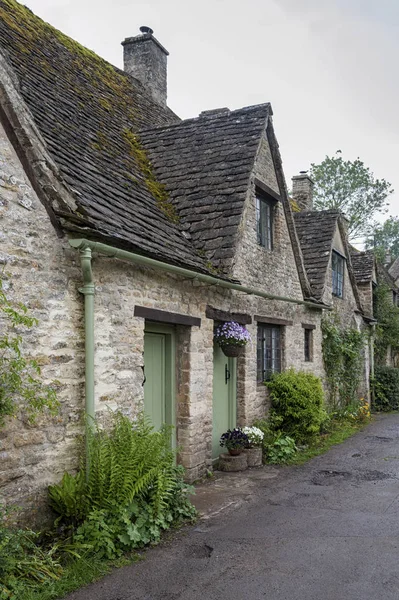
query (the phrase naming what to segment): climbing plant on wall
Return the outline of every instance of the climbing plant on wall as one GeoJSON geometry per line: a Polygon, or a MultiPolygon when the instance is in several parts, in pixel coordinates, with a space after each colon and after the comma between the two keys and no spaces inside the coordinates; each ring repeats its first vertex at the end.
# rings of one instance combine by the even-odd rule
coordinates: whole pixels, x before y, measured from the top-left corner
{"type": "Polygon", "coordinates": [[[323,359],[327,381],[329,405],[333,409],[345,406],[357,400],[357,393],[362,375],[363,352],[365,341],[365,334],[354,328],[342,328],[338,315],[334,313],[330,316],[325,316],[322,320],[322,330],[323,338],[322,345],[323,359]]]}
{"type": "Polygon", "coordinates": [[[375,358],[376,364],[384,366],[386,363],[388,349],[391,349],[393,356],[399,352],[399,308],[393,302],[392,291],[387,284],[380,283],[375,289],[373,295],[374,315],[377,321],[375,333],[375,358]]]}
{"type": "Polygon", "coordinates": [[[14,304],[7,298],[4,288],[4,275],[0,279],[0,427],[4,425],[5,417],[13,415],[21,408],[32,422],[40,411],[47,410],[52,414],[56,414],[58,407],[55,390],[52,386],[46,385],[42,382],[40,367],[34,359],[24,355],[23,348],[23,335],[37,324],[37,320],[33,317],[29,316],[27,308],[22,304],[14,304]]]}

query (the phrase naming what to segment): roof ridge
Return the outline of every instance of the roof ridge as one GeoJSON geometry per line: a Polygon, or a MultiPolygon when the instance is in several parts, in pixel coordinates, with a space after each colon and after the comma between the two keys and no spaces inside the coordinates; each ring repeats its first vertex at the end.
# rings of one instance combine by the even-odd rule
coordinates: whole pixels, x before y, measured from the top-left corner
{"type": "MultiPolygon", "coordinates": [[[[184,126],[191,123],[197,123],[203,121],[214,121],[225,118],[230,118],[238,113],[255,111],[263,108],[271,111],[271,103],[261,103],[263,104],[253,105],[232,110],[228,109],[228,113],[225,109],[219,113],[214,113],[207,115],[202,113],[195,117],[190,117],[186,119],[181,119],[177,122],[173,122],[167,125],[157,126],[139,130],[138,134],[148,133],[154,131],[164,130],[170,128],[174,128],[184,126]]],[[[270,116],[273,112],[267,112],[264,117],[270,116]]]]}

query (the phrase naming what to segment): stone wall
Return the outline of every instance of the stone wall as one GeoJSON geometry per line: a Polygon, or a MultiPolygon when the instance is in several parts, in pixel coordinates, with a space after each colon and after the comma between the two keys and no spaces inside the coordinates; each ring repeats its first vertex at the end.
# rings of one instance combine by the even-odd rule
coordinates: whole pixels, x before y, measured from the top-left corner
{"type": "MultiPolygon", "coordinates": [[[[23,414],[19,414],[16,419],[9,419],[5,428],[0,430],[0,500],[5,497],[8,501],[21,505],[37,506],[47,483],[59,479],[63,471],[76,468],[78,452],[76,434],[81,433],[82,399],[84,392],[84,341],[82,325],[82,303],[77,287],[81,276],[76,254],[65,241],[58,238],[49,220],[47,213],[30,186],[17,157],[4,132],[0,128],[0,261],[3,267],[2,276],[3,288],[10,300],[23,303],[28,307],[30,314],[38,318],[39,324],[23,336],[25,353],[35,358],[41,366],[45,382],[57,381],[57,393],[61,405],[59,417],[53,419],[39,417],[36,426],[30,426],[23,414]]],[[[4,320],[0,327],[4,328],[4,320]]]]}
{"type": "MultiPolygon", "coordinates": [[[[317,350],[320,343],[320,312],[309,310],[304,307],[228,291],[110,258],[93,256],[93,273],[95,284],[95,405],[98,415],[106,415],[109,410],[120,409],[133,418],[143,406],[143,356],[145,319],[133,316],[135,304],[202,318],[200,327],[177,326],[176,418],[177,442],[181,449],[179,460],[186,467],[188,479],[193,480],[204,475],[211,466],[213,362],[213,338],[214,322],[205,315],[207,303],[225,311],[249,313],[253,320],[249,327],[253,340],[238,363],[238,423],[251,425],[254,419],[263,417],[268,407],[266,388],[256,383],[256,315],[291,319],[293,324],[285,327],[284,366],[307,369],[322,375],[321,355],[317,350]],[[304,363],[304,335],[302,323],[316,324],[314,363],[304,363]]],[[[24,351],[40,361],[45,382],[57,380],[60,414],[55,418],[40,416],[35,426],[28,425],[22,411],[0,431],[0,498],[24,507],[43,507],[47,484],[58,481],[65,470],[72,471],[77,468],[79,448],[77,436],[83,432],[82,419],[84,411],[84,359],[83,298],[77,289],[83,284],[78,253],[70,248],[66,239],[57,237],[44,208],[34,193],[4,132],[0,130],[0,260],[5,266],[4,285],[10,299],[24,302],[40,324],[24,337],[24,351]]],[[[271,255],[253,245],[256,238],[253,208],[254,188],[252,184],[246,207],[247,219],[244,223],[235,276],[271,292],[301,298],[300,287],[282,213],[277,217],[281,231],[278,243],[278,253],[271,255]],[[259,270],[247,270],[258,261],[259,270]]],[[[262,153],[267,154],[263,141],[262,153]]]]}
{"type": "MultiPolygon", "coordinates": [[[[273,249],[269,250],[259,245],[257,239],[255,192],[256,192],[255,179],[260,181],[275,192],[279,193],[270,147],[265,132],[262,137],[250,183],[243,214],[232,276],[246,285],[255,287],[269,293],[303,301],[303,296],[282,202],[278,200],[274,206],[273,223],[273,249]]],[[[321,334],[320,327],[321,311],[313,311],[299,305],[283,302],[263,300],[253,298],[253,315],[278,318],[289,321],[293,321],[293,325],[282,326],[283,344],[283,368],[292,367],[312,372],[319,376],[324,376],[321,352],[321,334]],[[315,324],[316,328],[313,332],[314,353],[312,362],[304,362],[304,330],[301,323],[315,324]]],[[[246,420],[250,422],[262,416],[269,407],[268,395],[265,386],[256,383],[256,346],[257,324],[253,323],[249,328],[254,341],[252,349],[247,349],[245,365],[239,364],[239,389],[245,385],[245,390],[240,395],[245,398],[246,407],[240,406],[239,415],[241,425],[246,420]],[[241,376],[246,369],[247,377],[244,384],[241,376]]]]}
{"type": "MultiPolygon", "coordinates": [[[[346,260],[345,264],[343,294],[342,298],[337,297],[332,295],[332,274],[331,257],[328,266],[324,295],[322,301],[333,306],[335,311],[339,316],[342,326],[348,328],[354,328],[359,331],[368,329],[367,325],[358,311],[358,307],[349,275],[346,260]]],[[[369,381],[370,359],[370,349],[366,341],[365,346],[362,356],[363,363],[362,372],[362,377],[359,389],[359,395],[369,398],[369,393],[370,385],[369,381]]],[[[341,235],[337,227],[333,242],[333,248],[343,255],[345,255],[345,250],[341,235]]]]}

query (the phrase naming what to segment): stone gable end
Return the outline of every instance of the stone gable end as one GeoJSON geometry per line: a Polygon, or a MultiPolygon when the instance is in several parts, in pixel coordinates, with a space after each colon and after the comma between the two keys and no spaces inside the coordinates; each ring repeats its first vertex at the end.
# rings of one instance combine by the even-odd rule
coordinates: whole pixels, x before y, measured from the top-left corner
{"type": "Polygon", "coordinates": [[[251,175],[239,231],[232,276],[243,283],[274,294],[303,300],[302,292],[293,250],[281,199],[274,201],[273,214],[273,249],[269,250],[259,245],[257,239],[256,210],[256,196],[257,188],[256,181],[263,183],[276,194],[280,195],[270,147],[265,131],[262,136],[251,175]]]}

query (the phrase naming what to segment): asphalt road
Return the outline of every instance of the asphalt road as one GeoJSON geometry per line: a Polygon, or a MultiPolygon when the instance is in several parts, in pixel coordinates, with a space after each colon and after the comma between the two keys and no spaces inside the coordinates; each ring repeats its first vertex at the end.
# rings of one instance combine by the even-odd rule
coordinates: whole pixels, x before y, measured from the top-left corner
{"type": "Polygon", "coordinates": [[[304,466],[278,469],[276,477],[263,479],[260,472],[256,486],[252,486],[250,495],[235,509],[225,511],[184,530],[162,545],[147,552],[144,560],[114,572],[101,581],[68,596],[69,600],[255,600],[399,600],[399,414],[380,417],[362,432],[304,466]]]}

